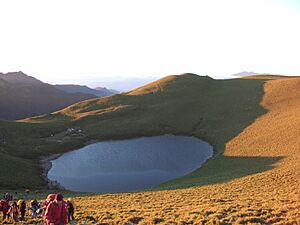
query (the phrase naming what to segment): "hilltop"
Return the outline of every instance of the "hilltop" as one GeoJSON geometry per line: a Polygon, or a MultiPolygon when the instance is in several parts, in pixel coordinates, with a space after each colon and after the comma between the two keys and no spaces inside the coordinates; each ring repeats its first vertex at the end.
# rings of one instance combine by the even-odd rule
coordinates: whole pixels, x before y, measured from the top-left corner
{"type": "Polygon", "coordinates": [[[0,173],[0,186],[10,188],[23,187],[44,188],[45,184],[37,170],[39,165],[37,159],[42,155],[64,152],[78,148],[95,140],[122,139],[136,137],[169,134],[191,135],[207,141],[214,147],[214,156],[200,169],[184,177],[163,184],[151,191],[133,193],[98,195],[77,198],[78,206],[77,217],[82,223],[90,224],[94,221],[86,216],[92,215],[92,218],[105,224],[124,224],[128,223],[141,224],[203,224],[208,223],[239,224],[295,224],[299,221],[300,167],[299,148],[300,144],[299,133],[300,120],[298,118],[300,107],[300,77],[269,77],[259,76],[240,79],[218,80],[193,74],[184,74],[179,76],[170,76],[126,93],[83,101],[56,112],[18,122],[0,122],[4,142],[0,145],[2,162],[0,166],[1,171],[14,171],[14,176],[8,178],[7,174],[0,173]],[[84,134],[78,136],[69,136],[66,131],[68,127],[79,127],[84,134]],[[22,165],[22,171],[17,170],[17,165],[22,165]]]}
{"type": "Polygon", "coordinates": [[[40,85],[44,83],[41,81],[31,76],[26,75],[26,74],[21,71],[17,72],[12,72],[4,73],[0,73],[0,79],[1,79],[9,83],[15,84],[26,85],[40,85]]]}

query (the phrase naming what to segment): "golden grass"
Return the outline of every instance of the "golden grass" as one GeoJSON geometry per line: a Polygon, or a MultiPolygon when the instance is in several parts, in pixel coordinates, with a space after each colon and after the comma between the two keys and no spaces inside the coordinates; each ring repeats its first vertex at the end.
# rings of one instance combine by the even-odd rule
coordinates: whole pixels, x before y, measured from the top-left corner
{"type": "Polygon", "coordinates": [[[221,184],[210,185],[179,190],[174,190],[126,194],[100,195],[87,198],[78,198],[78,210],[77,217],[84,223],[92,223],[86,219],[86,215],[91,215],[95,220],[105,224],[124,224],[139,220],[138,224],[263,224],[300,224],[300,78],[287,78],[267,81],[264,87],[265,93],[261,105],[269,111],[259,118],[242,132],[227,143],[224,154],[226,156],[284,157],[272,169],[256,174],[240,178],[221,184]]]}
{"type": "Polygon", "coordinates": [[[175,75],[171,75],[156,81],[152,82],[146,85],[133,90],[128,92],[127,94],[130,95],[142,95],[155,93],[163,90],[166,85],[170,82],[174,82],[176,80],[177,76],[175,75]]]}
{"type": "MultiPolygon", "coordinates": [[[[267,169],[257,170],[253,173],[248,172],[243,175],[233,177],[229,179],[222,179],[218,182],[204,182],[201,186],[182,189],[99,195],[93,195],[86,197],[75,197],[77,207],[76,216],[80,224],[140,224],[176,224],[180,225],[189,224],[300,224],[300,82],[300,78],[266,79],[264,86],[264,95],[259,105],[268,111],[256,119],[237,134],[227,139],[223,150],[218,141],[223,136],[209,131],[221,124],[210,126],[207,135],[207,139],[216,146],[216,162],[224,163],[228,159],[232,159],[227,166],[236,159],[245,161],[249,158],[251,163],[247,167],[263,158],[277,158],[274,162],[269,165],[267,169]]],[[[153,93],[158,90],[149,86],[146,90],[138,89],[130,94],[136,95],[153,93]]],[[[235,167],[230,170],[221,166],[216,169],[217,174],[221,174],[219,170],[225,170],[240,173],[241,167],[235,167]]],[[[94,102],[97,106],[94,110],[105,109],[107,102],[94,102]]],[[[199,171],[208,171],[211,167],[212,162],[199,171]]],[[[209,123],[204,123],[203,128],[207,127],[213,123],[214,116],[209,123]]],[[[114,97],[111,105],[118,105],[118,99],[114,97]]],[[[86,106],[91,109],[95,106],[90,104],[92,100],[86,106]]],[[[244,114],[251,109],[245,108],[244,114]]],[[[234,105],[229,113],[237,107],[234,105]]],[[[194,181],[188,176],[189,182],[194,181]]],[[[223,130],[217,130],[221,135],[223,130]]],[[[203,175],[196,178],[201,180],[203,175]]],[[[243,123],[243,116],[239,121],[243,123]]],[[[178,125],[173,121],[174,126],[178,125]]],[[[224,115],[220,113],[216,115],[224,115]]],[[[229,127],[228,123],[225,127],[229,127]]]]}

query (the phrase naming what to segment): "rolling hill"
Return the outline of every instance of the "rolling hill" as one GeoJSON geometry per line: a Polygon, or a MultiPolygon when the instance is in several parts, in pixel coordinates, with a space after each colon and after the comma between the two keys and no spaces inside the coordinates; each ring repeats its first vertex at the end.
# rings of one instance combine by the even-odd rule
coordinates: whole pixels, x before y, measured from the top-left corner
{"type": "Polygon", "coordinates": [[[40,175],[38,160],[41,155],[60,153],[75,149],[96,140],[120,139],[167,134],[191,135],[207,141],[214,147],[214,156],[200,169],[186,176],[163,184],[151,191],[132,193],[93,195],[86,197],[77,197],[77,219],[83,224],[91,224],[97,221],[103,224],[224,224],[297,224],[300,220],[299,204],[300,188],[300,160],[299,156],[300,142],[299,135],[300,77],[276,77],[254,76],[242,79],[216,80],[191,74],[184,74],[179,76],[170,76],[126,93],[79,102],[64,109],[50,114],[15,122],[0,121],[2,136],[0,169],[7,172],[0,174],[0,186],[4,188],[31,187],[45,187],[45,183],[40,175]],[[79,136],[69,136],[66,131],[68,127],[80,127],[84,134],[79,136]],[[21,165],[25,168],[20,171],[16,165],[21,165]],[[8,177],[6,173],[15,175],[8,177]],[[92,214],[92,219],[86,216],[92,214]]]}
{"type": "Polygon", "coordinates": [[[21,72],[14,72],[5,74],[0,73],[0,119],[12,120],[23,119],[25,118],[52,112],[63,108],[77,102],[88,99],[97,97],[95,95],[80,93],[71,94],[57,89],[53,86],[42,82],[21,72]]]}

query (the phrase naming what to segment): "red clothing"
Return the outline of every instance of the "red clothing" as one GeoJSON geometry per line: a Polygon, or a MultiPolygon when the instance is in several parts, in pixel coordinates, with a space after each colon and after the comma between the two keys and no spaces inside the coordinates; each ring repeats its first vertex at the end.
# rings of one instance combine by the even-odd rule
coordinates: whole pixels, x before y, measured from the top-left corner
{"type": "Polygon", "coordinates": [[[46,209],[49,204],[53,201],[55,200],[56,195],[54,194],[49,194],[46,200],[44,201],[42,206],[46,209]]]}
{"type": "Polygon", "coordinates": [[[1,211],[6,214],[8,211],[10,207],[9,202],[5,200],[0,200],[0,211],[1,211]]]}
{"type": "Polygon", "coordinates": [[[11,206],[11,207],[8,212],[10,214],[12,214],[18,216],[19,214],[19,208],[16,206],[11,206]]]}
{"type": "Polygon", "coordinates": [[[46,224],[49,225],[66,225],[67,223],[67,213],[66,206],[64,201],[55,201],[57,200],[50,202],[46,209],[45,216],[46,224]]]}

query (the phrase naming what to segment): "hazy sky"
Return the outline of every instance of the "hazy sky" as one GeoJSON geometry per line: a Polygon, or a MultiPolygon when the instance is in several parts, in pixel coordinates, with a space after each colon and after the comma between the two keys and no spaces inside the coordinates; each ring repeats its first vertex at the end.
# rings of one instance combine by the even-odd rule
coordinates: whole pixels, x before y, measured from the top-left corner
{"type": "Polygon", "coordinates": [[[160,77],[168,75],[189,72],[216,77],[221,77],[245,70],[282,74],[295,75],[300,74],[300,1],[278,0],[168,0],[111,0],[107,1],[97,0],[51,0],[47,1],[37,0],[0,0],[0,71],[4,72],[21,70],[44,81],[57,82],[64,80],[69,82],[97,77],[160,77]]]}

